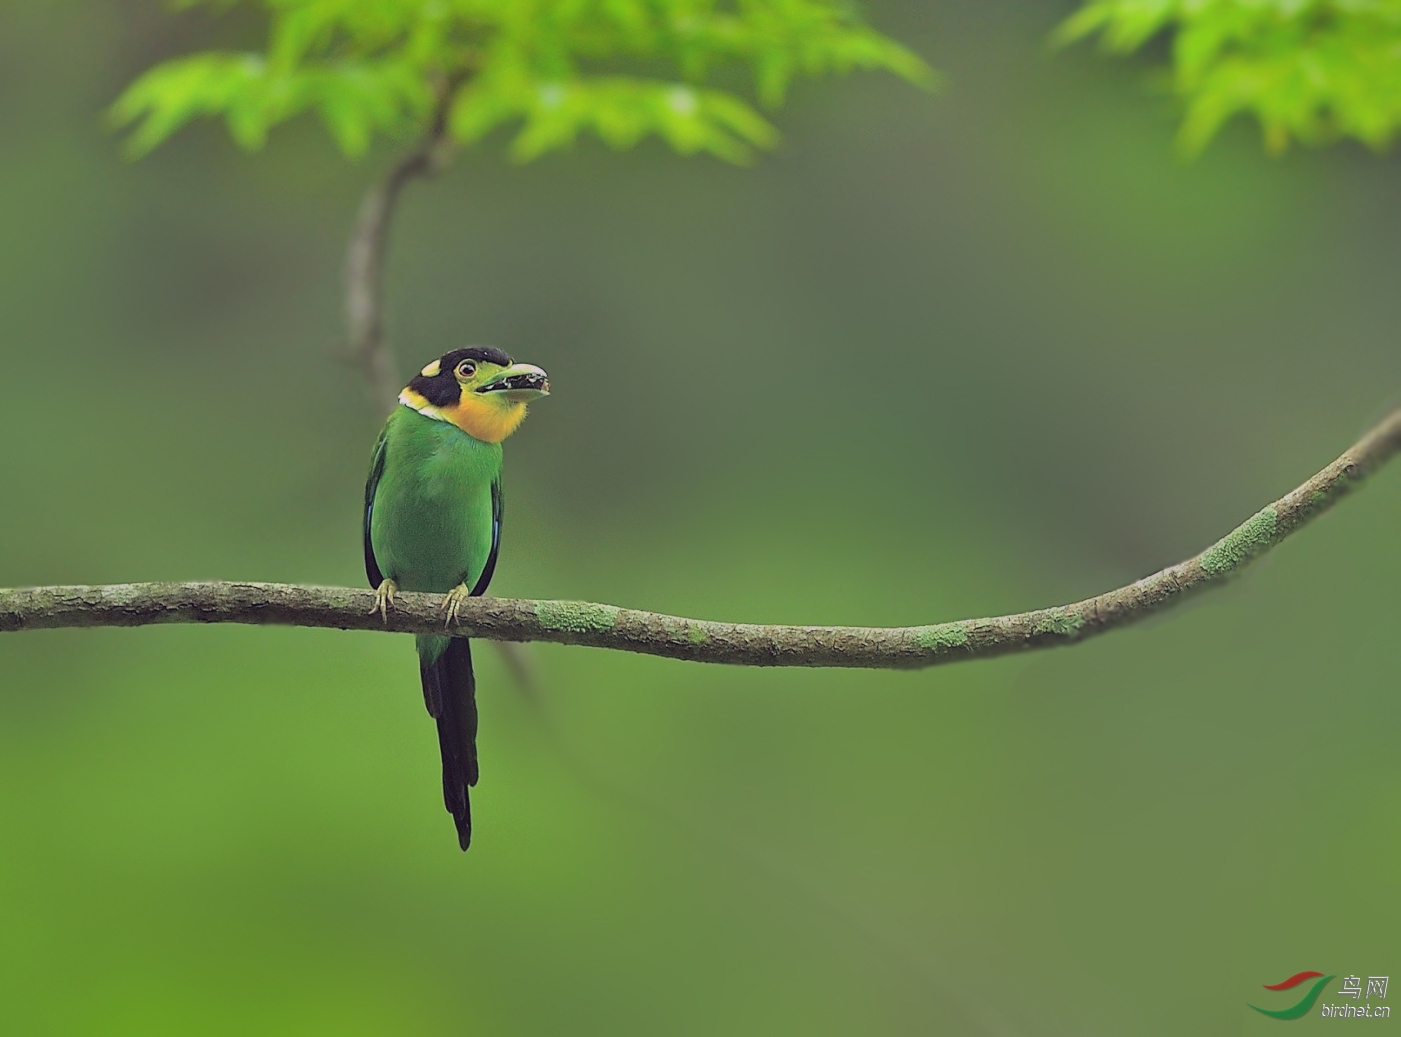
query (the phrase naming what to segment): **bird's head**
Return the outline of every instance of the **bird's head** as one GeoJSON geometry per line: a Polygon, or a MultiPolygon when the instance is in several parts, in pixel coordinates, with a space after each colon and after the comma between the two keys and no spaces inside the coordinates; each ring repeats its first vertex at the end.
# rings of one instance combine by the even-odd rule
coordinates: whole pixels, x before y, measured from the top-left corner
{"type": "Polygon", "coordinates": [[[526,415],[528,401],[549,395],[549,382],[545,371],[533,365],[516,363],[504,351],[491,347],[471,347],[451,351],[428,364],[401,392],[398,402],[427,416],[454,424],[476,439],[492,443],[500,442],[514,432],[526,415]]]}

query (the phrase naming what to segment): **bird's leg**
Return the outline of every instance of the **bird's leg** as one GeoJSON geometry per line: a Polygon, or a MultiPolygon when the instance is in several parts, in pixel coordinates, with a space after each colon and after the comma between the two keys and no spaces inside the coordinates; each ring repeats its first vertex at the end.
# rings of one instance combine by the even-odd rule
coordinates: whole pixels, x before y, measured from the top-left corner
{"type": "Polygon", "coordinates": [[[378,611],[383,619],[387,624],[387,609],[393,605],[397,591],[397,586],[393,580],[385,578],[375,591],[375,603],[370,611],[370,615],[378,611]]]}
{"type": "Polygon", "coordinates": [[[460,608],[470,597],[470,591],[465,583],[461,583],[446,594],[440,607],[445,613],[445,627],[450,627],[459,621],[460,608]]]}

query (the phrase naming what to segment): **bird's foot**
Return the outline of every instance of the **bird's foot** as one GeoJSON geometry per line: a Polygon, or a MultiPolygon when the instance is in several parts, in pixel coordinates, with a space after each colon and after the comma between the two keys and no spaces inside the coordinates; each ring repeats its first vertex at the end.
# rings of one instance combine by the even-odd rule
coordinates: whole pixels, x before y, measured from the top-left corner
{"type": "Polygon", "coordinates": [[[440,608],[445,614],[445,627],[450,627],[459,622],[461,606],[470,598],[470,589],[463,583],[454,588],[446,594],[440,608]]]}
{"type": "Polygon", "coordinates": [[[397,591],[397,586],[392,579],[384,579],[375,591],[375,603],[369,614],[379,613],[387,625],[387,610],[393,605],[397,591]]]}

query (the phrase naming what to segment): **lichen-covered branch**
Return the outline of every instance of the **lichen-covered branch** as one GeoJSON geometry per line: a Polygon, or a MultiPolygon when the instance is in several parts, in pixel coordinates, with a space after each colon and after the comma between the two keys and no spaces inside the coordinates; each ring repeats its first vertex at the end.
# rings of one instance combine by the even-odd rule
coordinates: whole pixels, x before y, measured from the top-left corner
{"type": "MultiPolygon", "coordinates": [[[[567,601],[475,598],[463,605],[458,633],[495,640],[542,641],[607,648],[696,661],[763,666],[917,667],[1076,642],[1155,612],[1193,591],[1226,579],[1332,505],[1401,448],[1400,409],[1383,420],[1357,444],[1302,485],[1260,511],[1198,555],[1124,587],[1079,602],[1012,615],[900,628],[761,625],[695,620],[599,604],[567,601]]],[[[372,591],[256,583],[149,583],[107,586],[0,589],[0,631],[69,627],[134,626],[158,623],[227,622],[427,633],[444,629],[439,596],[401,592],[386,621],[374,612],[372,591]]]]}

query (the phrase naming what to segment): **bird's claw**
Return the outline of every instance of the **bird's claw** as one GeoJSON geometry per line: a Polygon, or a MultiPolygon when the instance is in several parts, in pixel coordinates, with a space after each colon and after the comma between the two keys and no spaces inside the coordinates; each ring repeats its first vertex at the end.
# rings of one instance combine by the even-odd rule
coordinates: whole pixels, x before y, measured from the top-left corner
{"type": "Polygon", "coordinates": [[[470,598],[470,592],[465,584],[460,584],[446,594],[440,608],[445,614],[445,628],[450,627],[459,622],[461,605],[470,598]]]}
{"type": "Polygon", "coordinates": [[[387,611],[394,603],[397,587],[393,580],[384,579],[375,591],[375,603],[368,614],[380,613],[383,621],[387,624],[387,611]]]}

